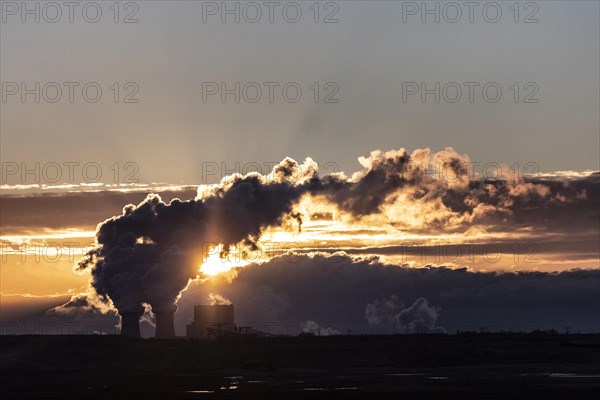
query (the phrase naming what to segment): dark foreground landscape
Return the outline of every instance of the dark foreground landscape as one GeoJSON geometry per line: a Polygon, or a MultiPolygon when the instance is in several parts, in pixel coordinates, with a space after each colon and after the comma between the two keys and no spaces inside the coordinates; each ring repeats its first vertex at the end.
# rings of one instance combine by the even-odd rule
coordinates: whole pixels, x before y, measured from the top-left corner
{"type": "Polygon", "coordinates": [[[147,399],[257,398],[263,399],[332,398],[432,398],[505,399],[525,398],[562,399],[596,398],[600,392],[600,335],[518,334],[492,334],[465,333],[457,335],[338,336],[233,339],[204,342],[181,339],[173,340],[136,339],[118,336],[0,336],[0,390],[4,399],[110,399],[114,398],[147,399]]]}

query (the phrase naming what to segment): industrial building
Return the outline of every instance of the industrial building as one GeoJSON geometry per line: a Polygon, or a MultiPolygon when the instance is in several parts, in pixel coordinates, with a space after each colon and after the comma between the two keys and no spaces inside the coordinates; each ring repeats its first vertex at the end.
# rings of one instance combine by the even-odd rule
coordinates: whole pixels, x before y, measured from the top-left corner
{"type": "Polygon", "coordinates": [[[192,323],[186,326],[186,336],[191,338],[208,339],[214,337],[214,331],[220,332],[233,331],[234,327],[234,306],[232,305],[198,305],[194,307],[194,319],[192,323]]]}
{"type": "Polygon", "coordinates": [[[186,326],[186,337],[204,340],[209,340],[227,337],[266,337],[274,335],[256,330],[250,327],[238,327],[234,322],[234,305],[198,305],[194,307],[194,321],[186,326]]]}

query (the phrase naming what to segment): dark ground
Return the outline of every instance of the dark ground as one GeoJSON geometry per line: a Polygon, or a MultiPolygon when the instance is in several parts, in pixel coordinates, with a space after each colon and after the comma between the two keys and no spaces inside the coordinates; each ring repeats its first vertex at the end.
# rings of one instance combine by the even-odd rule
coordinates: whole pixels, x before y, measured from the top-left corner
{"type": "Polygon", "coordinates": [[[516,334],[466,334],[452,335],[343,336],[232,339],[206,342],[181,339],[171,340],[136,339],[117,336],[0,336],[0,391],[3,399],[111,399],[115,398],[148,399],[256,398],[260,399],[339,398],[366,399],[458,398],[463,399],[514,399],[518,398],[567,399],[600,398],[600,335],[516,334]]]}

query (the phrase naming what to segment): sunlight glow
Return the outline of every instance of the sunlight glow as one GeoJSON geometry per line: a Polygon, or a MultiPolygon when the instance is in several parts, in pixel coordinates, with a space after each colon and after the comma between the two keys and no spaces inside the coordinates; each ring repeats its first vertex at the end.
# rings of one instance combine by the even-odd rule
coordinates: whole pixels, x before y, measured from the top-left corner
{"type": "Polygon", "coordinates": [[[235,267],[242,267],[249,264],[235,247],[232,247],[229,254],[225,258],[221,258],[222,245],[218,245],[211,250],[200,267],[200,271],[206,275],[213,276],[230,270],[235,267]]]}

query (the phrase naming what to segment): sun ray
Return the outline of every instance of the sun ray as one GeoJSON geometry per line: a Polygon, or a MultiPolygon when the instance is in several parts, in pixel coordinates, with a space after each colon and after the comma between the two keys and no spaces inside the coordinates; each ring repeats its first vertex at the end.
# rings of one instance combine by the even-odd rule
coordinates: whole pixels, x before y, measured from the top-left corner
{"type": "Polygon", "coordinates": [[[204,261],[200,267],[200,271],[206,275],[211,276],[217,275],[221,273],[226,272],[236,267],[242,267],[249,264],[249,261],[245,260],[237,250],[236,246],[232,246],[229,253],[225,257],[221,257],[223,246],[220,244],[213,248],[205,258],[204,261]]]}

